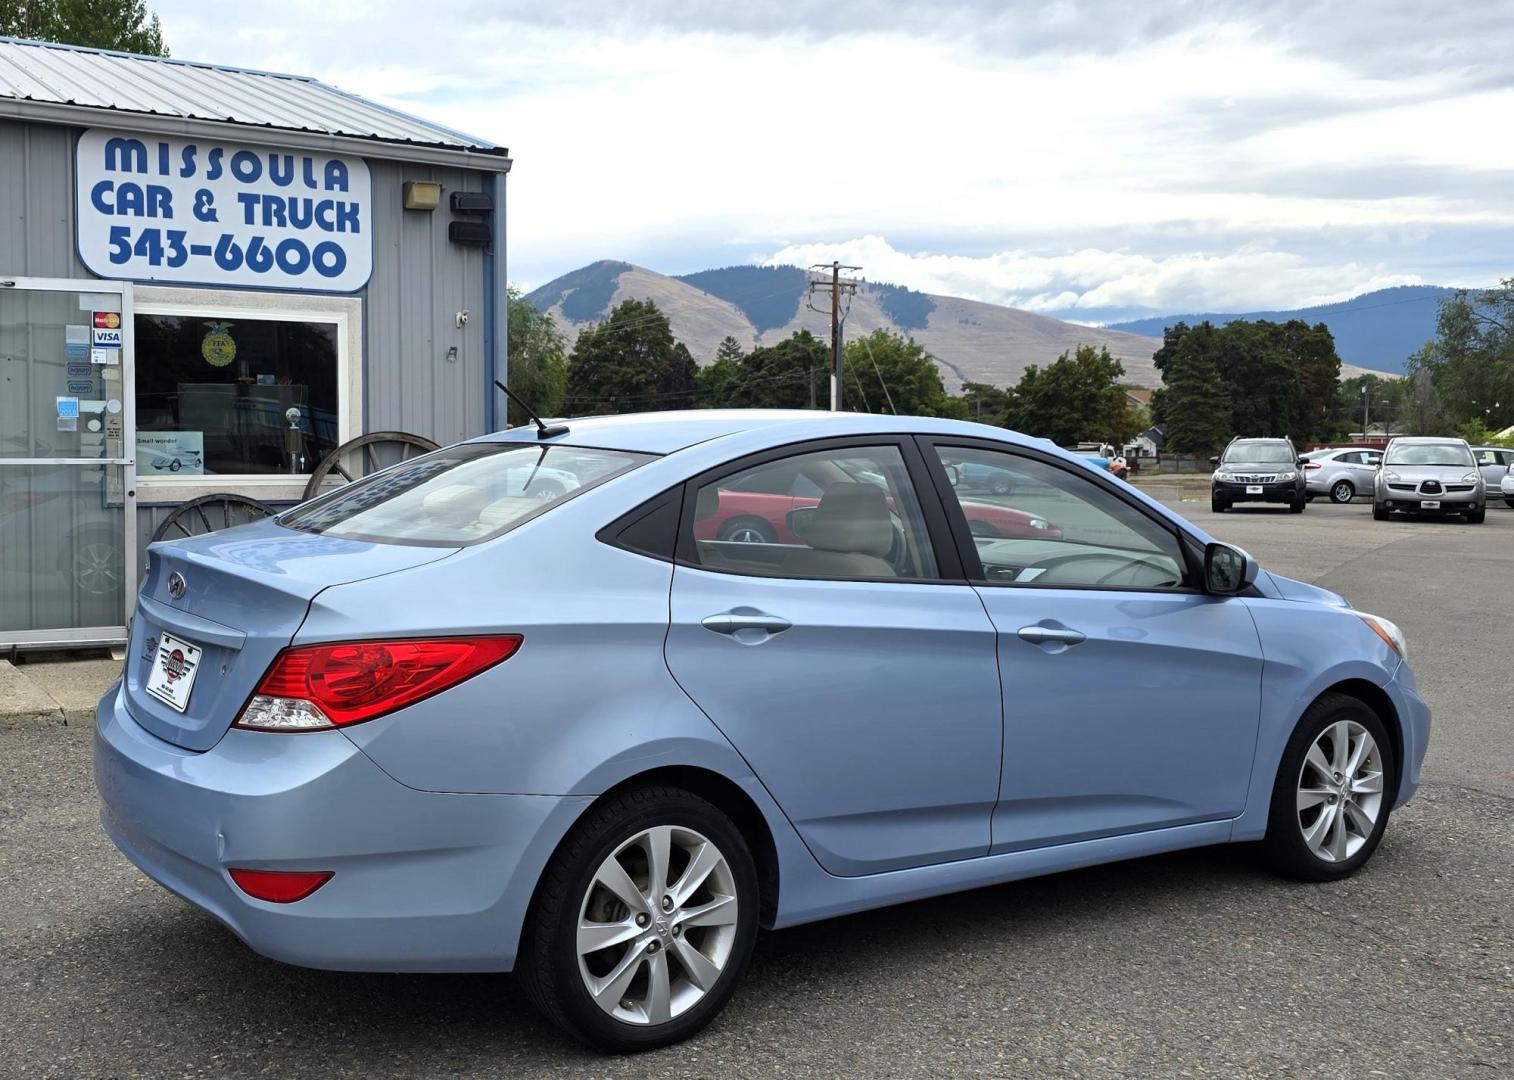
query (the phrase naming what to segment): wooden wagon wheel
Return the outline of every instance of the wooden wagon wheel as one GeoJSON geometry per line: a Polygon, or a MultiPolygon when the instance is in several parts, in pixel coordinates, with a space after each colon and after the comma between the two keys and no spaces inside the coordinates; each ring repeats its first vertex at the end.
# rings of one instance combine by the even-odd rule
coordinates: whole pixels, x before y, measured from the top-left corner
{"type": "Polygon", "coordinates": [[[360,436],[337,447],[322,458],[313,471],[303,493],[302,500],[308,500],[319,494],[328,475],[334,472],[348,484],[361,477],[422,454],[440,449],[438,444],[422,436],[398,431],[383,431],[360,436]]]}
{"type": "Polygon", "coordinates": [[[151,541],[170,540],[201,535],[262,519],[276,513],[274,508],[262,502],[236,494],[225,493],[206,495],[181,504],[162,520],[152,534],[151,541]]]}

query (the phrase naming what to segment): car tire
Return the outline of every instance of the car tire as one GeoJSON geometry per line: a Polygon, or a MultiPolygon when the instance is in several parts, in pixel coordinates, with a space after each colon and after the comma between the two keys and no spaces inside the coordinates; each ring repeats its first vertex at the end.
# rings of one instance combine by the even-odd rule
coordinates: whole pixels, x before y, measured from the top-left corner
{"type": "Polygon", "coordinates": [[[646,785],[611,796],[593,808],[560,845],[539,882],[522,942],[518,970],[525,993],[546,1017],[573,1036],[604,1051],[623,1052],[650,1050],[689,1038],[709,1023],[729,1001],[746,967],[756,935],[760,904],[757,871],[745,840],[730,818],[709,802],[683,789],[646,785]],[[579,956],[580,924],[601,923],[635,936],[606,945],[579,956]],[[701,859],[718,860],[680,904],[674,899],[682,878],[701,859]],[[653,836],[666,835],[667,880],[656,886],[651,872],[653,836]],[[639,912],[602,883],[609,876],[638,896],[639,912]],[[700,910],[732,921],[686,923],[689,911],[700,910]],[[589,980],[602,985],[603,1005],[598,1002],[589,980]],[[675,903],[670,910],[659,901],[664,894],[675,903]],[[659,973],[667,982],[658,991],[659,973]],[[659,1010],[667,1018],[652,1022],[659,1010]]]}
{"type": "Polygon", "coordinates": [[[1472,524],[1484,524],[1486,516],[1486,508],[1485,506],[1469,512],[1465,515],[1467,523],[1472,524]]]}
{"type": "Polygon", "coordinates": [[[1386,521],[1390,520],[1390,511],[1381,504],[1374,502],[1373,513],[1374,520],[1379,521],[1386,521]]]}
{"type": "Polygon", "coordinates": [[[988,485],[989,490],[992,494],[1000,496],[1006,496],[1012,493],[1013,489],[1013,485],[1008,479],[1001,477],[995,477],[988,485]]]}
{"type": "Polygon", "coordinates": [[[1226,501],[1216,496],[1212,495],[1211,500],[1211,510],[1215,513],[1222,513],[1226,511],[1230,508],[1230,504],[1226,501]]]}
{"type": "Polygon", "coordinates": [[[1381,717],[1358,699],[1342,694],[1326,693],[1305,711],[1284,751],[1275,780],[1263,849],[1269,862],[1278,873],[1301,881],[1318,882],[1337,880],[1355,872],[1371,857],[1382,837],[1390,815],[1396,776],[1393,747],[1381,717]]]}
{"type": "Polygon", "coordinates": [[[1288,509],[1291,514],[1299,514],[1303,513],[1306,505],[1306,500],[1302,498],[1298,499],[1288,504],[1288,509]]]}
{"type": "Polygon", "coordinates": [[[764,543],[771,544],[777,541],[776,533],[771,524],[759,518],[746,516],[730,519],[721,525],[717,537],[720,541],[748,543],[764,543]]]}
{"type": "Polygon", "coordinates": [[[1354,486],[1348,480],[1342,480],[1332,485],[1330,492],[1331,501],[1337,504],[1346,504],[1351,502],[1355,496],[1354,486]]]}
{"type": "Polygon", "coordinates": [[[1514,509],[1514,498],[1505,498],[1505,503],[1509,508],[1514,509]]]}

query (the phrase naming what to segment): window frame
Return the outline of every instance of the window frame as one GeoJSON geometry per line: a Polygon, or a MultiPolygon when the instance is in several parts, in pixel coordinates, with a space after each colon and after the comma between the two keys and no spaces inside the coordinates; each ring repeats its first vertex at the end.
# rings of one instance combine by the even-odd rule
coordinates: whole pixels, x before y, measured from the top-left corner
{"type": "Polygon", "coordinates": [[[673,557],[674,565],[727,576],[762,580],[944,585],[969,585],[944,506],[920,449],[911,435],[878,434],[812,439],[777,446],[737,458],[705,470],[683,481],[680,516],[673,557]],[[869,450],[882,447],[898,449],[926,527],[926,538],[937,566],[935,577],[814,577],[802,575],[749,573],[704,565],[699,561],[693,529],[698,491],[704,486],[741,472],[787,458],[815,453],[869,450]]]}
{"type": "MultiPolygon", "coordinates": [[[[137,286],[133,316],[180,316],[199,319],[249,319],[261,321],[328,323],[336,325],[337,446],[363,433],[364,424],[362,299],[333,295],[304,295],[250,290],[137,286]]],[[[185,476],[145,476],[138,471],[138,500],[173,502],[230,490],[265,499],[282,500],[286,495],[298,500],[311,473],[221,473],[185,476]]],[[[130,389],[135,402],[138,377],[130,389]]],[[[134,444],[130,449],[133,459],[136,453],[134,444]]]]}
{"type": "Polygon", "coordinates": [[[1208,595],[1202,584],[1203,545],[1196,537],[1161,515],[1156,514],[1122,487],[1122,482],[1092,470],[1080,470],[1064,460],[1031,447],[968,436],[917,435],[921,459],[934,484],[950,526],[960,561],[972,586],[1048,591],[1069,590],[1122,593],[1154,593],[1160,595],[1208,595]],[[1182,584],[1174,587],[993,581],[987,579],[966,516],[948,479],[938,451],[942,447],[983,450],[1031,460],[1103,489],[1173,538],[1183,562],[1184,576],[1182,584]]]}

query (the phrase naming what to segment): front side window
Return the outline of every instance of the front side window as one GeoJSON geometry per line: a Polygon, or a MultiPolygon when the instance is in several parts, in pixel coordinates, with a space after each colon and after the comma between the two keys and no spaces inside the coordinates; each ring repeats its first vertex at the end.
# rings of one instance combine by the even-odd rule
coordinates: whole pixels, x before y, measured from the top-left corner
{"type": "Polygon", "coordinates": [[[1176,534],[1086,476],[1029,457],[978,448],[942,446],[936,449],[973,538],[986,581],[1004,584],[1077,587],[1176,588],[1184,584],[1184,561],[1176,534]],[[973,475],[1002,477],[1001,495],[965,482],[973,475]]]}
{"type": "Polygon", "coordinates": [[[740,574],[838,580],[935,578],[937,569],[922,513],[898,447],[882,446],[819,451],[785,458],[744,469],[698,487],[686,547],[695,563],[705,568],[740,574]]]}
{"type": "Polygon", "coordinates": [[[303,474],[338,444],[338,326],[335,322],[261,319],[236,314],[223,318],[197,315],[140,314],[135,317],[138,472],[145,478],[209,474],[303,474]]]}
{"type": "Polygon", "coordinates": [[[556,445],[542,447],[512,443],[466,443],[431,453],[377,473],[281,515],[278,522],[290,528],[337,537],[389,543],[441,546],[465,545],[492,538],[550,508],[553,504],[623,473],[651,459],[651,455],[556,445]]]}
{"type": "Polygon", "coordinates": [[[1447,467],[1466,466],[1471,467],[1474,463],[1469,447],[1465,443],[1443,442],[1444,443],[1393,444],[1386,453],[1385,466],[1442,466],[1447,467]]]}

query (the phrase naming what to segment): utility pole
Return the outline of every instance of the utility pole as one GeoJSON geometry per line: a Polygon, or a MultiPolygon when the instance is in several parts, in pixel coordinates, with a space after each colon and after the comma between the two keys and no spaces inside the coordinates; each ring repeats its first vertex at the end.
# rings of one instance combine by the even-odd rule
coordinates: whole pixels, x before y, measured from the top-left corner
{"type": "Polygon", "coordinates": [[[1363,411],[1362,442],[1366,443],[1368,439],[1369,402],[1370,398],[1370,385],[1364,382],[1362,387],[1363,397],[1363,411]]]}
{"type": "Polygon", "coordinates": [[[822,310],[814,307],[813,298],[816,292],[830,292],[831,345],[832,354],[830,376],[830,411],[840,411],[842,407],[842,341],[844,320],[850,305],[849,299],[844,311],[841,304],[842,296],[850,297],[856,293],[857,283],[841,278],[842,271],[856,271],[862,268],[855,266],[845,266],[836,261],[829,264],[817,264],[810,267],[811,274],[829,272],[829,281],[822,277],[810,281],[808,307],[818,312],[822,310]]]}

